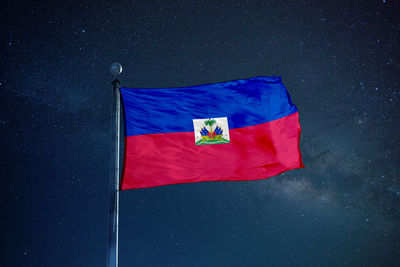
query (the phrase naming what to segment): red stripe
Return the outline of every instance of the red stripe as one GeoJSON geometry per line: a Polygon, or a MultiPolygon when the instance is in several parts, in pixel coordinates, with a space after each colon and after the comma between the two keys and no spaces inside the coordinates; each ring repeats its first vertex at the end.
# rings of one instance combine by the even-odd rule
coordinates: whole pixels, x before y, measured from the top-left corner
{"type": "Polygon", "coordinates": [[[131,136],[126,138],[125,142],[126,146],[122,190],[151,187],[170,184],[213,181],[253,180],[267,178],[291,169],[304,168],[299,148],[300,126],[297,112],[281,119],[258,125],[230,130],[230,143],[211,145],[195,145],[194,132],[168,133],[131,136]]]}

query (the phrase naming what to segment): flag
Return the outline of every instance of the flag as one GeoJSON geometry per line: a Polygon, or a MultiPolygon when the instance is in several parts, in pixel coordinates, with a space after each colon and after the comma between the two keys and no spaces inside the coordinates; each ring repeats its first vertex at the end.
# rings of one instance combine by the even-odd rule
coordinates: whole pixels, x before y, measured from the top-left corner
{"type": "Polygon", "coordinates": [[[151,187],[172,184],[208,181],[227,181],[264,179],[292,169],[304,167],[299,146],[300,128],[298,111],[281,81],[281,77],[256,77],[252,78],[187,87],[142,89],[120,88],[123,101],[125,125],[125,146],[121,190],[151,187]]]}

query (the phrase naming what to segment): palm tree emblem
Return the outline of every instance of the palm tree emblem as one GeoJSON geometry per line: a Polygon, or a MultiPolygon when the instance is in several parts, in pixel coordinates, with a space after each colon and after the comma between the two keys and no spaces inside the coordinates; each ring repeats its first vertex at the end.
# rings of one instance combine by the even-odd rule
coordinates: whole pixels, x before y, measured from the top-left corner
{"type": "Polygon", "coordinates": [[[212,127],[216,122],[216,120],[212,119],[210,119],[204,122],[205,125],[210,127],[210,133],[209,131],[208,135],[212,141],[212,139],[213,139],[215,135],[213,131],[212,127]]]}
{"type": "Polygon", "coordinates": [[[224,138],[223,135],[223,131],[222,127],[217,125],[214,129],[213,126],[218,122],[214,119],[209,119],[205,121],[204,122],[204,127],[200,129],[200,131],[201,139],[195,143],[197,145],[216,144],[229,143],[230,141],[224,138]],[[209,127],[207,130],[207,126],[209,127]]]}

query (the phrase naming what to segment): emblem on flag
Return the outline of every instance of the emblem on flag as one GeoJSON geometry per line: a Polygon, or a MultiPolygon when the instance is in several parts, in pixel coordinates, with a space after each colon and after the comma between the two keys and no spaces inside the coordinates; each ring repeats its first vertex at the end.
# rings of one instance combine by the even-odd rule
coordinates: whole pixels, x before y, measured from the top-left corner
{"type": "Polygon", "coordinates": [[[223,117],[219,118],[197,119],[193,119],[194,130],[195,134],[195,145],[201,145],[222,144],[230,142],[229,133],[229,129],[228,124],[227,117],[223,117]]]}

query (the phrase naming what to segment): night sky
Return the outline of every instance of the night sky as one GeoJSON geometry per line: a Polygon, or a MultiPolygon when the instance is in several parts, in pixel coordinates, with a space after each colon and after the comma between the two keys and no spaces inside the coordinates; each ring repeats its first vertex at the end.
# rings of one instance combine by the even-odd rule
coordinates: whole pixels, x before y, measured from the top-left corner
{"type": "Polygon", "coordinates": [[[400,266],[400,121],[400,12],[394,1],[166,1],[66,1],[1,1],[0,74],[0,154],[1,248],[0,266],[40,266],[105,266],[107,249],[112,90],[110,83],[114,77],[108,71],[112,62],[120,62],[124,69],[120,79],[123,86],[140,88],[187,86],[261,76],[280,75],[299,111],[302,133],[300,146],[306,168],[291,171],[265,180],[232,182],[213,182],[173,185],[120,192],[120,266],[400,266]]]}

